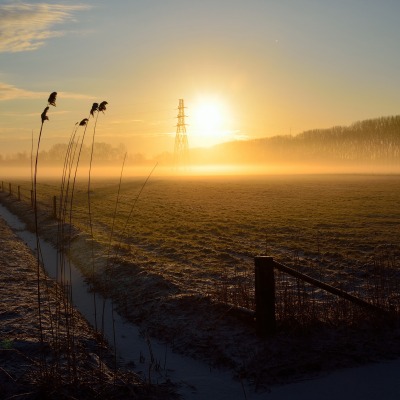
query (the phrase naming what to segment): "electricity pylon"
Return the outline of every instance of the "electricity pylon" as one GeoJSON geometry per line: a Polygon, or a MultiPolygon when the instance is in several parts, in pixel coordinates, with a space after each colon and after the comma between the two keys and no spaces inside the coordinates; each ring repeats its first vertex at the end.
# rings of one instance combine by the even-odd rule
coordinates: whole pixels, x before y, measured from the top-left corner
{"type": "Polygon", "coordinates": [[[189,154],[188,141],[186,131],[185,117],[184,110],[185,108],[184,103],[184,99],[179,99],[178,113],[177,118],[178,119],[176,127],[175,145],[174,150],[174,158],[175,166],[187,166],[189,159],[189,154]]]}

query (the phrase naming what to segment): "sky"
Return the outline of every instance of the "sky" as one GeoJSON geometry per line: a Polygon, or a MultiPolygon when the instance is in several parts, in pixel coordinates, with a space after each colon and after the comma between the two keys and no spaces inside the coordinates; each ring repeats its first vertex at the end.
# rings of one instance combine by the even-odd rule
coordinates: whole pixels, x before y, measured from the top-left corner
{"type": "Polygon", "coordinates": [[[0,154],[31,150],[32,135],[37,135],[40,129],[40,116],[52,91],[58,92],[57,105],[49,110],[41,145],[45,149],[56,143],[67,143],[76,122],[87,117],[93,102],[108,101],[107,112],[99,115],[95,140],[115,144],[124,144],[130,154],[141,153],[151,157],[166,151],[173,153],[179,100],[184,98],[189,147],[208,147],[220,142],[299,133],[306,130],[350,124],[360,120],[398,114],[400,103],[400,25],[398,21],[400,2],[396,0],[206,0],[199,1],[181,0],[14,1],[0,0],[0,154]]]}

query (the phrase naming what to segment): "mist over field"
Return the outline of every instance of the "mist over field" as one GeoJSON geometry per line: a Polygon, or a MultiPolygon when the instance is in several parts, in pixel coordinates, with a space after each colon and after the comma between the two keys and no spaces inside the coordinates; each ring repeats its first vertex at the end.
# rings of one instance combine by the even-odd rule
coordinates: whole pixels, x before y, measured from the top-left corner
{"type": "MultiPolygon", "coordinates": [[[[259,139],[226,142],[207,148],[189,148],[189,153],[185,164],[177,164],[173,151],[167,151],[151,157],[137,150],[133,151],[122,144],[114,145],[101,142],[95,143],[93,159],[93,175],[99,178],[108,178],[120,175],[123,160],[126,154],[124,172],[125,176],[147,176],[156,165],[156,174],[162,176],[209,175],[252,175],[275,174],[307,174],[340,173],[395,174],[400,173],[400,115],[366,120],[342,127],[338,126],[327,129],[317,129],[296,135],[277,136],[259,139]]],[[[42,150],[39,155],[40,177],[54,178],[61,175],[67,148],[67,143],[58,143],[46,150],[42,150]]],[[[4,155],[0,155],[0,165],[3,177],[30,177],[31,155],[26,152],[4,155]]],[[[90,156],[90,146],[84,145],[82,149],[80,175],[85,176],[90,156]]]]}

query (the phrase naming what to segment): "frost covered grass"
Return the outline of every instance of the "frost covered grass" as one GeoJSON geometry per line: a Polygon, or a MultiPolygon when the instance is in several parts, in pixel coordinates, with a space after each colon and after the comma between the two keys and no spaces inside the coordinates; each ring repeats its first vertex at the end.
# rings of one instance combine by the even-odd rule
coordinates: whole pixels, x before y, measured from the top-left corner
{"type": "MultiPolygon", "coordinates": [[[[395,272],[398,264],[399,242],[396,228],[400,220],[399,201],[400,190],[397,176],[329,176],[276,176],[260,178],[218,178],[168,179],[152,178],[141,195],[127,227],[127,218],[143,184],[140,179],[123,182],[119,190],[116,182],[96,180],[92,183],[91,206],[93,235],[97,243],[106,247],[112,224],[114,224],[113,256],[147,271],[159,274],[167,280],[190,291],[227,295],[231,287],[239,286],[244,298],[251,285],[254,255],[270,254],[280,261],[301,269],[326,282],[351,291],[359,289],[372,291],[377,284],[366,280],[381,270],[390,275],[386,282],[392,286],[391,291],[396,292],[398,288],[395,272]],[[120,190],[117,215],[114,211],[117,191],[120,190]]],[[[84,182],[76,185],[72,223],[81,230],[89,233],[84,182]]],[[[38,186],[38,199],[50,206],[49,200],[54,193],[54,187],[49,181],[38,186]]]]}
{"type": "MultiPolygon", "coordinates": [[[[248,322],[239,321],[230,315],[230,307],[221,306],[221,302],[253,308],[253,256],[267,254],[318,279],[357,295],[368,296],[376,303],[390,299],[396,303],[399,294],[398,275],[399,244],[395,228],[400,216],[398,205],[399,192],[397,176],[317,176],[258,178],[225,178],[161,179],[153,176],[142,191],[144,179],[122,181],[120,189],[117,178],[113,181],[93,180],[91,188],[91,208],[96,261],[96,275],[91,278],[88,246],[90,242],[85,183],[77,181],[72,216],[73,232],[71,254],[97,290],[114,299],[118,310],[129,320],[145,325],[150,334],[166,339],[175,349],[234,369],[238,375],[262,383],[294,377],[302,368],[312,371],[379,358],[398,351],[395,345],[388,346],[395,338],[383,326],[356,331],[355,323],[366,321],[364,313],[349,309],[348,304],[329,298],[325,298],[317,291],[279,277],[278,294],[286,303],[278,302],[277,311],[281,326],[293,334],[290,339],[282,333],[267,343],[258,342],[248,322]],[[317,330],[308,329],[315,322],[317,309],[325,315],[325,319],[315,325],[317,330]],[[114,222],[112,252],[108,251],[111,228],[114,222]],[[136,207],[125,230],[127,217],[136,201],[136,207]],[[312,303],[305,304],[310,292],[315,296],[312,303]],[[325,350],[336,357],[328,360],[324,358],[325,350]],[[313,361],[303,365],[311,350],[313,361]],[[334,325],[338,322],[351,322],[347,327],[334,325]],[[118,213],[114,209],[119,192],[118,213]],[[286,358],[282,364],[282,351],[286,358]]],[[[38,200],[43,211],[44,234],[51,235],[51,201],[56,185],[49,181],[38,183],[38,200]]]]}

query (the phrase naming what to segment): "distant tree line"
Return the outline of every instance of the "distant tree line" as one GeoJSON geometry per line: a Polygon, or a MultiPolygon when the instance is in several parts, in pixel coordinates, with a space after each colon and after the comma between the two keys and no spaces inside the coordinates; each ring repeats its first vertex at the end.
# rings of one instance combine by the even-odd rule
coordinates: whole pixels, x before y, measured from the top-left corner
{"type": "MultiPolygon", "coordinates": [[[[301,164],[336,165],[365,164],[400,167],[400,116],[390,116],[356,122],[349,126],[337,126],[327,129],[320,129],[310,130],[294,136],[290,135],[280,136],[243,141],[228,142],[206,149],[199,148],[190,150],[190,163],[195,164],[268,164],[272,163],[283,164],[301,164]]],[[[126,151],[125,145],[113,146],[107,143],[95,143],[94,150],[94,156],[98,163],[105,164],[121,163],[126,151]]],[[[163,165],[173,165],[174,161],[173,153],[167,151],[149,159],[140,153],[127,155],[126,165],[152,164],[156,161],[163,165]]],[[[67,144],[59,143],[52,146],[49,150],[40,152],[40,163],[63,163],[67,149],[67,144]]],[[[30,153],[24,152],[19,152],[8,156],[0,156],[0,164],[19,165],[30,162],[30,153]]],[[[90,147],[84,145],[82,150],[81,159],[82,163],[88,162],[90,155],[90,147]]]]}
{"type": "MultiPolygon", "coordinates": [[[[117,146],[113,146],[110,144],[102,142],[94,143],[93,157],[101,164],[109,164],[122,163],[122,161],[126,152],[126,148],[122,143],[117,146]]],[[[39,155],[40,163],[47,164],[58,164],[63,163],[66,155],[68,145],[64,143],[56,143],[48,150],[42,150],[39,155]]],[[[0,155],[0,163],[4,164],[13,165],[29,164],[31,159],[31,154],[25,151],[26,152],[19,152],[5,156],[0,155]]],[[[143,154],[137,153],[129,155],[128,153],[126,162],[129,164],[143,164],[148,162],[143,154]]],[[[80,160],[83,163],[89,162],[91,149],[88,145],[83,145],[80,160]]],[[[79,150],[76,150],[76,157],[79,150]]]]}
{"type": "Polygon", "coordinates": [[[297,135],[278,136],[247,141],[240,141],[225,143],[217,146],[207,154],[200,151],[193,153],[195,162],[204,162],[207,158],[208,162],[237,163],[269,163],[273,162],[280,163],[300,162],[305,163],[339,163],[343,164],[356,162],[363,163],[374,163],[386,165],[400,164],[400,116],[391,116],[357,122],[349,126],[338,126],[327,129],[319,129],[307,131],[297,135]]]}

